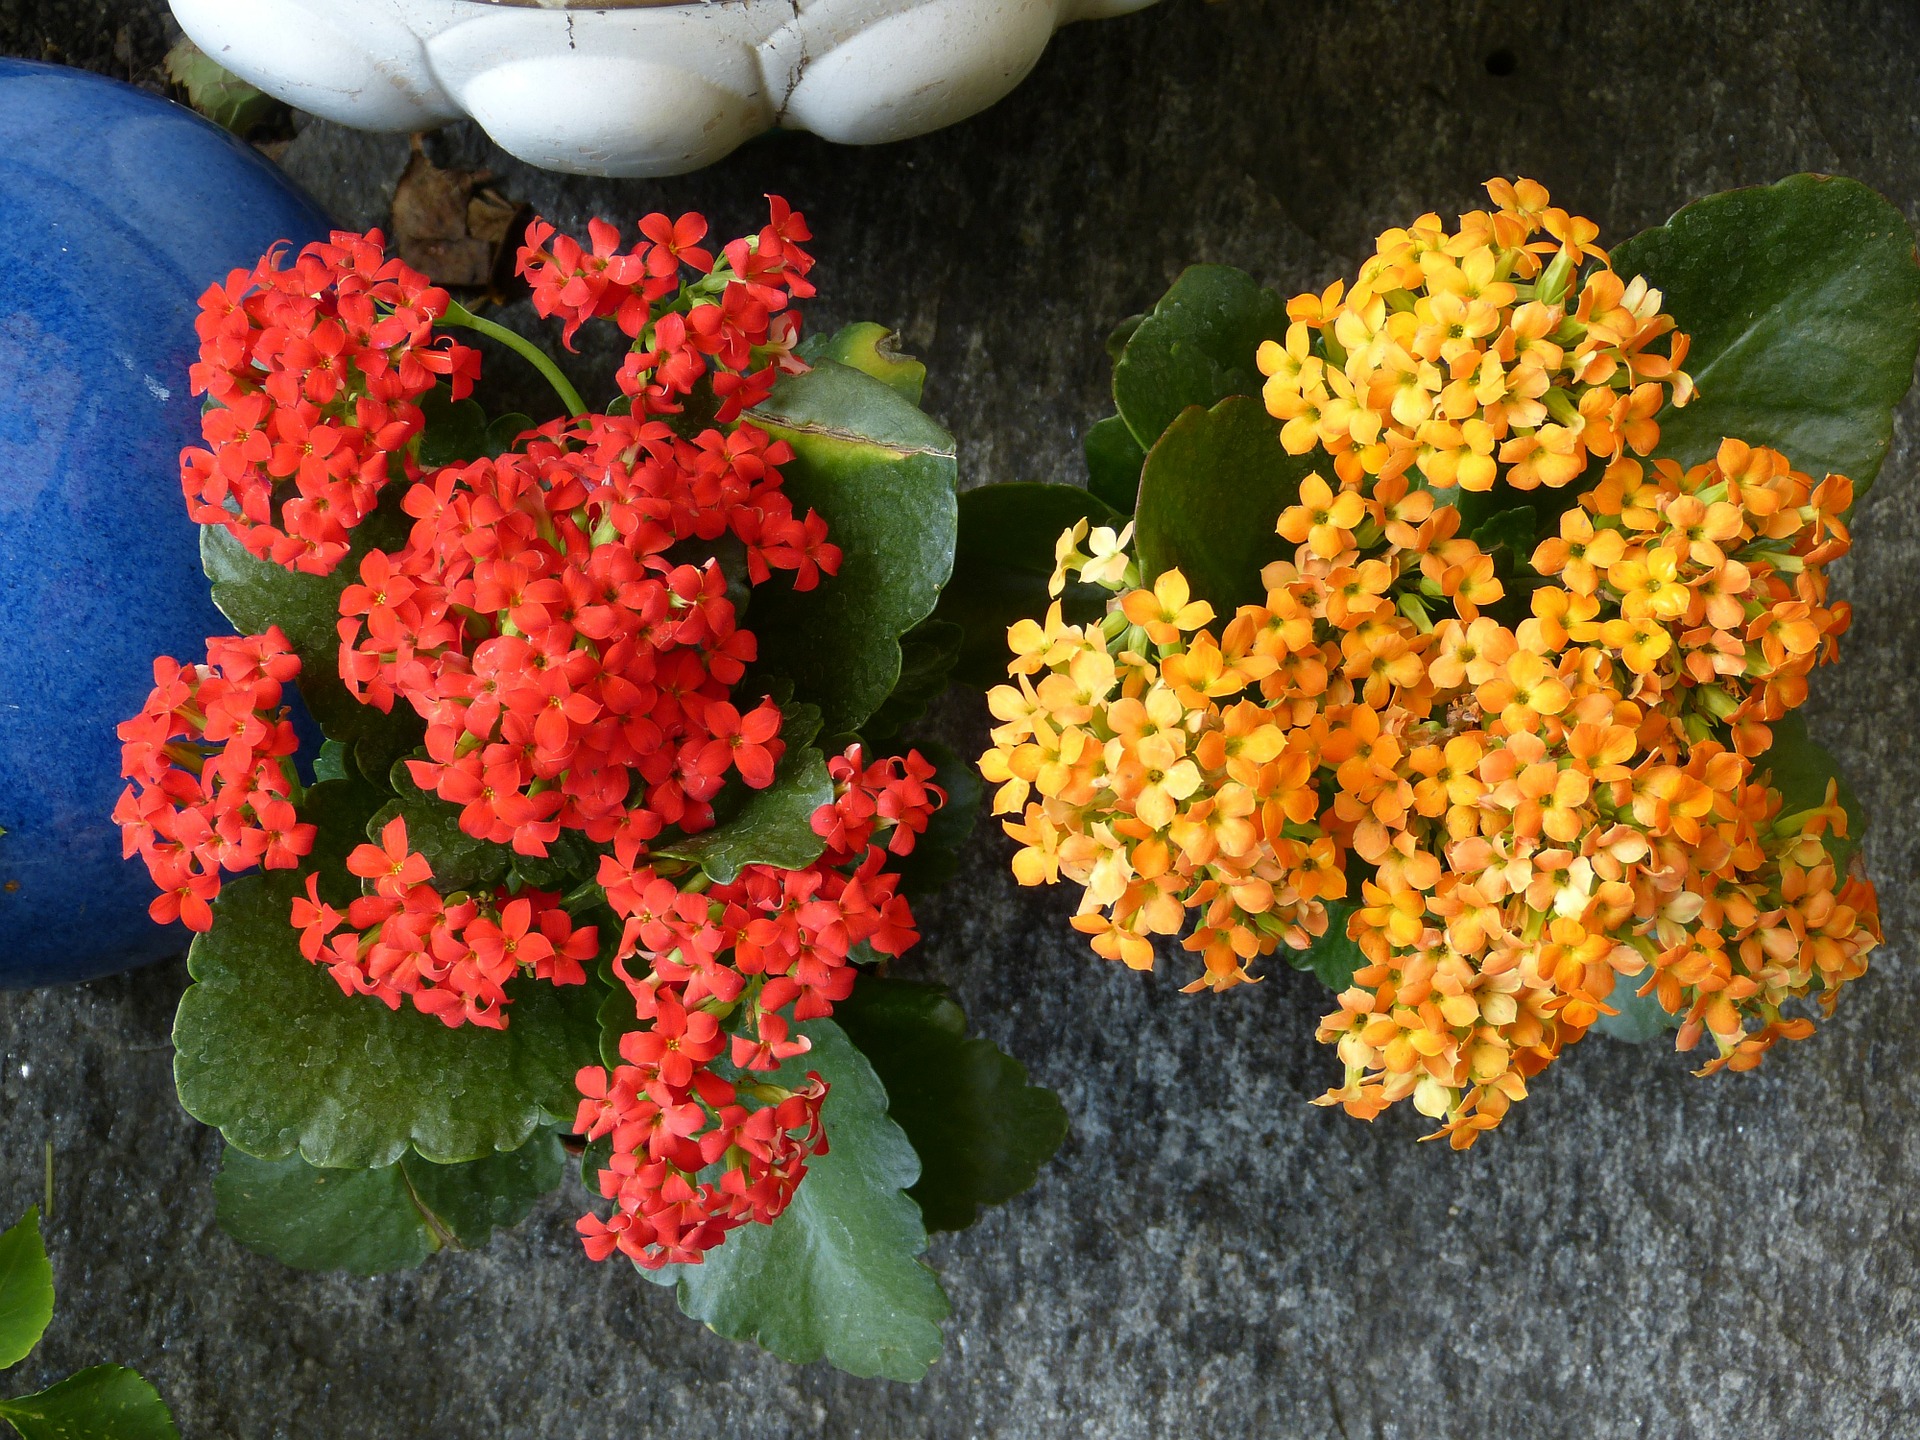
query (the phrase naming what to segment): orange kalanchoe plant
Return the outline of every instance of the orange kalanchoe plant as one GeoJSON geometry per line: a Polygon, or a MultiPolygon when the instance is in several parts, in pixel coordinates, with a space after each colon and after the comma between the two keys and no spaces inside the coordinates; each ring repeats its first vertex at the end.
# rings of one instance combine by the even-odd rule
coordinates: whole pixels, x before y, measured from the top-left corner
{"type": "Polygon", "coordinates": [[[1051,595],[1106,590],[1104,614],[1069,624],[1061,602],[1010,629],[1012,684],[992,689],[993,745],[982,758],[1025,885],[1070,878],[1086,887],[1075,922],[1102,956],[1150,969],[1156,936],[1179,936],[1205,967],[1188,989],[1229,989],[1276,950],[1337,975],[1338,1004],[1317,1029],[1345,1071],[1320,1101],[1366,1119],[1406,1098],[1460,1149],[1498,1123],[1535,1074],[1623,1005],[1668,1020],[1685,1050],[1710,1037],[1715,1052],[1699,1073],[1752,1068],[1775,1041],[1813,1032],[1788,1002],[1816,995],[1826,1013],[1881,939],[1873,887],[1857,872],[1849,812],[1831,769],[1808,776],[1799,730],[1776,733],[1849,623],[1848,606],[1829,602],[1826,564],[1847,552],[1854,484],[1840,473],[1816,480],[1776,449],[1731,438],[1691,466],[1662,451],[1662,419],[1692,399],[1687,341],[1646,279],[1610,269],[1592,223],[1551,207],[1542,188],[1492,181],[1493,210],[1388,232],[1354,284],[1289,302],[1284,337],[1257,346],[1284,556],[1258,566],[1258,597],[1215,609],[1177,559],[1222,591],[1221,547],[1152,534],[1167,508],[1155,457],[1242,403],[1186,412],[1146,454],[1134,529],[1080,523],[1059,538],[1051,595]]]}

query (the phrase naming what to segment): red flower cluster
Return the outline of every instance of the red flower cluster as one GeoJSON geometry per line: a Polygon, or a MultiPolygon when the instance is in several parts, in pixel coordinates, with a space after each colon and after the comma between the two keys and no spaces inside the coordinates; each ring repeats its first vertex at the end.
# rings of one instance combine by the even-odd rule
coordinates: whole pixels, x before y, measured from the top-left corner
{"type": "Polygon", "coordinates": [[[577,1223],[590,1258],[603,1260],[617,1248],[645,1269],[698,1261],[740,1223],[773,1221],[787,1207],[811,1157],[826,1151],[819,1113],[828,1088],[815,1073],[798,1089],[725,1079],[715,1067],[724,1056],[738,1072],[772,1071],[810,1047],[805,1037],[793,1038],[789,1020],[825,1017],[853,986],[850,952],[862,943],[885,955],[900,955],[918,939],[909,905],[896,891],[897,877],[881,871],[887,852],[871,841],[881,824],[892,827],[892,852],[906,855],[945,795],[926,781],[933,769],[917,753],[862,769],[857,745],[836,762],[837,798],[813,815],[815,833],[844,838],[806,870],[748,866],[733,883],[688,891],[644,864],[628,841],[601,862],[600,880],[611,906],[626,922],[615,970],[633,995],[639,1027],[622,1037],[620,1066],[583,1068],[576,1079],[583,1096],[574,1128],[591,1139],[612,1135],[612,1158],[600,1174],[601,1194],[617,1204],[608,1220],[589,1213],[577,1223]],[[637,977],[628,966],[637,959],[649,968],[637,977]]]}
{"type": "Polygon", "coordinates": [[[726,244],[719,262],[700,244],[709,229],[703,216],[651,214],[639,222],[643,241],[623,254],[616,228],[598,220],[590,222],[590,251],[541,220],[530,227],[517,267],[533,288],[534,307],[542,316],[562,318],[568,346],[581,323],[609,316],[635,343],[617,378],[638,415],[677,414],[702,378],[710,374],[719,423],[726,423],[766,398],[781,370],[803,369],[792,357],[799,317],[785,312],[790,301],[815,293],[805,277],[815,262],[799,243],[812,238],[803,216],[777,196],[770,196],[770,222],[756,234],[726,244]],[[683,267],[701,278],[684,283],[683,267]]]}
{"type": "Polygon", "coordinates": [[[751,426],[683,440],[658,421],[593,415],[545,428],[522,453],[445,468],[414,486],[405,503],[416,522],[404,550],[365,556],[359,583],[342,593],[340,671],[351,692],[384,710],[400,695],[427,721],[427,759],[410,762],[416,784],[461,807],[465,832],[539,856],[564,827],[603,843],[619,834],[645,841],[669,824],[694,832],[712,825],[710,803],[732,771],[756,789],[768,785],[781,750],[778,709],[767,702],[743,716],[727,697],[757,653],[753,635],[738,627],[719,563],[681,564],[671,553],[676,543],[732,536],[745,547],[750,580],[788,569],[803,590],[840,562],[818,514],[795,517],[775,467],[792,453],[751,426]]]}
{"type": "Polygon", "coordinates": [[[899,857],[910,853],[933,813],[946,801],[945,791],[928,783],[936,773],[935,767],[915,750],[903,756],[884,757],[863,768],[861,746],[856,744],[828,761],[829,774],[836,783],[835,803],[820,808],[811,819],[813,831],[824,839],[836,864],[867,853],[879,828],[891,829],[885,848],[899,857]]]}
{"type": "Polygon", "coordinates": [[[350,530],[374,510],[381,489],[393,478],[418,474],[410,450],[424,423],[417,401],[445,376],[456,400],[466,396],[480,370],[477,351],[433,336],[432,323],[446,312],[449,297],[418,272],[385,255],[378,231],[363,235],[336,231],[329,242],[307,245],[288,268],[277,250],[204,292],[196,325],[201,357],[191,370],[191,389],[215,402],[202,421],[207,448],[189,447],[181,454],[181,480],[192,519],[227,528],[255,555],[304,572],[326,575],[347,554],[350,530]]]}
{"type": "Polygon", "coordinates": [[[210,903],[220,890],[220,871],[294,867],[314,846],[315,826],[298,823],[291,796],[296,781],[289,761],[298,744],[281,702],[284,685],[298,674],[301,664],[277,626],[262,636],[209,638],[207,665],[186,667],[164,655],[154,660],[154,687],[138,715],[118,725],[124,777],[134,781],[121,794],[112,817],[122,827],[125,856],[140,855],[162,893],[151,903],[150,914],[160,924],[179,919],[197,933],[211,928],[210,903]]]}
{"type": "Polygon", "coordinates": [[[409,995],[415,1008],[454,1028],[466,1022],[497,1030],[507,1028],[505,981],[523,972],[556,985],[584,984],[583,963],[598,954],[597,928],[576,927],[556,895],[526,888],[514,895],[502,888],[485,895],[441,895],[430,883],[434,875],[427,858],[410,850],[404,818],[396,817],[383,827],[380,844],[361,845],[347,857],[348,871],[373,885],[373,893],[352,900],[345,916],[319,898],[317,875],[308,875],[306,896],[294,899],[290,923],[301,932],[301,951],[310,962],[325,964],[344,993],[376,995],[393,1010],[409,995]]]}

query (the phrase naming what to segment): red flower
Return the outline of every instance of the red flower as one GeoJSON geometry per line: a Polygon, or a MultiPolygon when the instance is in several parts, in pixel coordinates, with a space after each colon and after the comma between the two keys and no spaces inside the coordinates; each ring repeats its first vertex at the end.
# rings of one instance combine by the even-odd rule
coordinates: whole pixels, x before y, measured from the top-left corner
{"type": "Polygon", "coordinates": [[[399,900],[415,887],[431,879],[432,868],[424,856],[410,851],[404,817],[396,816],[383,827],[379,844],[363,844],[348,855],[346,865],[350,873],[375,883],[375,894],[399,900]]]}

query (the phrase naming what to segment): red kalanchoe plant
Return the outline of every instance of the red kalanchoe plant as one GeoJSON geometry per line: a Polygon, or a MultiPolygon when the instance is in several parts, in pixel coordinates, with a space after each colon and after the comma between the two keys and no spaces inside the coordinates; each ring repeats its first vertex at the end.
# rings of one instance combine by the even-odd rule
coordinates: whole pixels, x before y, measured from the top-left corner
{"type": "Polygon", "coordinates": [[[610,320],[628,339],[611,406],[593,413],[547,354],[385,255],[377,232],[272,255],[206,293],[194,385],[210,402],[180,469],[218,603],[252,638],[210,641],[207,667],[158,662],[153,699],[122,731],[131,786],[115,815],[163,889],[153,914],[201,930],[175,1034],[182,1101],[230,1141],[219,1189],[222,1222],[245,1242],[303,1265],[320,1252],[367,1271],[398,1264],[380,1236],[469,1245],[559,1181],[563,1127],[612,1209],[579,1222],[587,1254],[680,1274],[684,1308],[790,1356],[914,1379],[936,1352],[945,1302],[919,1255],[928,1219],[951,1227],[1026,1186],[1065,1128],[1057,1102],[965,1029],[942,992],[875,974],[919,939],[905,886],[938,884],[965,834],[945,784],[979,789],[949,755],[940,767],[897,740],[944,684],[958,634],[930,617],[951,562],[955,521],[953,440],[916,408],[923,370],[862,325],[801,349],[794,299],[812,295],[806,221],[777,198],[758,232],[712,246],[701,216],[646,216],[632,245],[597,219],[584,245],[535,221],[517,258],[540,316],[561,320],[568,347],[582,324],[610,320]],[[490,418],[471,398],[480,359],[445,330],[481,330],[548,378],[566,413],[490,418]],[[282,685],[294,676],[327,739],[304,786],[282,685]],[[761,1276],[712,1258],[722,1244],[789,1256],[761,1276]],[[812,1217],[790,1204],[809,1173],[837,1166],[812,1217]],[[354,1206],[301,1206],[321,1186],[356,1186],[354,1206]],[[902,1131],[923,1122],[940,1143],[981,1147],[954,1160],[902,1131]],[[892,1115],[886,1086],[921,1097],[892,1115]]]}

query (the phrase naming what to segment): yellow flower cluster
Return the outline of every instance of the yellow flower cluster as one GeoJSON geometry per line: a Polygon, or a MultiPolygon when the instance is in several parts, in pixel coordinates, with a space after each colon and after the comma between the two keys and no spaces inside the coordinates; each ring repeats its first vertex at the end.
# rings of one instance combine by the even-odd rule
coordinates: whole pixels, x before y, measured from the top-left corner
{"type": "Polygon", "coordinates": [[[1659,433],[1654,418],[1668,398],[1685,405],[1693,386],[1681,369],[1687,339],[1675,334],[1664,356],[1647,348],[1674,328],[1643,279],[1624,281],[1606,266],[1594,223],[1551,206],[1544,188],[1526,179],[1488,182],[1495,209],[1467,213],[1451,235],[1433,213],[1383,234],[1350,290],[1342,283],[1290,302],[1287,338],[1262,344],[1257,355],[1268,411],[1285,422],[1281,440],[1293,455],[1324,448],[1343,482],[1415,471],[1432,487],[1487,491],[1498,477],[1518,489],[1561,488],[1581,476],[1590,458],[1650,453],[1659,433]],[[1574,288],[1581,267],[1589,258],[1599,261],[1574,288]]]}
{"type": "MultiPolygon", "coordinates": [[[[1281,944],[1304,950],[1328,927],[1330,901],[1365,958],[1318,1036],[1338,1049],[1344,1076],[1320,1101],[1368,1118],[1402,1098],[1463,1149],[1526,1094],[1526,1081],[1612,1012],[1618,976],[1680,1018],[1679,1047],[1712,1037],[1717,1054],[1701,1071],[1753,1066],[1776,1040],[1813,1030],[1788,1000],[1817,993],[1829,1011],[1880,939],[1875,897],[1866,881],[1837,873],[1846,816],[1829,784],[1823,804],[1786,814],[1757,764],[1773,740],[1769,724],[1802,702],[1814,663],[1833,658],[1850,614],[1828,601],[1824,566],[1849,545],[1843,520],[1853,488],[1844,476],[1814,482],[1777,452],[1725,441],[1714,459],[1687,471],[1588,442],[1604,427],[1634,450],[1657,443],[1658,425],[1616,376],[1649,374],[1640,346],[1657,328],[1657,299],[1636,282],[1587,279],[1572,322],[1556,305],[1515,292],[1511,276],[1532,275],[1537,298],[1562,258],[1593,254],[1591,226],[1544,207],[1522,181],[1495,216],[1466,216],[1463,247],[1425,222],[1382,243],[1404,283],[1385,287],[1383,259],[1341,306],[1317,301],[1356,375],[1355,356],[1374,345],[1356,394],[1376,395],[1379,366],[1428,348],[1419,326],[1492,306],[1468,327],[1506,367],[1533,347],[1506,344],[1538,321],[1502,307],[1546,305],[1547,383],[1577,397],[1566,427],[1586,454],[1609,458],[1557,527],[1504,582],[1493,557],[1460,532],[1460,510],[1438,501],[1425,465],[1396,464],[1398,440],[1438,421],[1410,406],[1375,429],[1313,433],[1336,460],[1337,476],[1309,475],[1277,531],[1297,548],[1262,574],[1265,601],[1217,618],[1176,569],[1147,585],[1128,553],[1128,532],[1063,535],[1053,593],[1077,575],[1115,592],[1105,617],[1082,627],[1063,622],[1059,605],[1010,631],[1012,683],[990,693],[993,747],[981,759],[1025,885],[1066,877],[1086,887],[1075,923],[1101,955],[1147,969],[1155,936],[1186,935],[1205,972],[1189,988],[1227,989],[1281,944]],[[1553,265],[1521,242],[1541,228],[1561,241],[1553,265]],[[1637,329],[1590,296],[1633,295],[1637,329]],[[1625,421],[1591,398],[1609,386],[1635,412],[1625,421]]],[[[1501,450],[1515,470],[1537,455],[1501,450]]]]}

